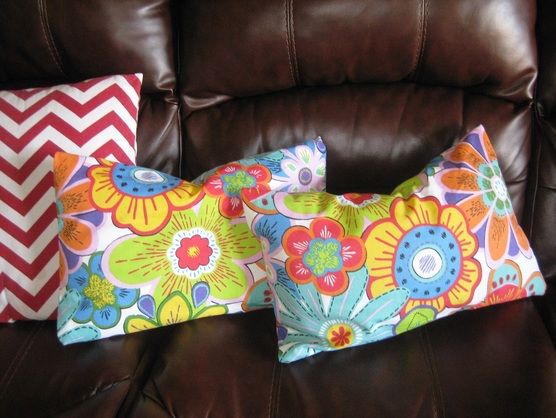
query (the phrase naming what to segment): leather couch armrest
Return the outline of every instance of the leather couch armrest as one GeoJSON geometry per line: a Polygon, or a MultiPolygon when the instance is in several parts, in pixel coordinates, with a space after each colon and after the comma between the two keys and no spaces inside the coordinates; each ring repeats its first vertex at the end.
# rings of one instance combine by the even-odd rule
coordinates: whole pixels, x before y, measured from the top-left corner
{"type": "Polygon", "coordinates": [[[540,313],[543,320],[550,336],[556,349],[556,288],[549,285],[546,293],[543,297],[535,299],[535,304],[540,313]]]}

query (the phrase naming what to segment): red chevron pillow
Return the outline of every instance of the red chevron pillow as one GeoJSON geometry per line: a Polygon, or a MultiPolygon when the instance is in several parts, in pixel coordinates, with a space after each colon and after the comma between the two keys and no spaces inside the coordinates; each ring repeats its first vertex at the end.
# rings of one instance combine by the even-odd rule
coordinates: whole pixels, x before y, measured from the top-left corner
{"type": "Polygon", "coordinates": [[[58,300],[58,251],[56,211],[52,169],[52,156],[57,151],[107,158],[134,164],[136,153],[136,129],[142,74],[131,74],[96,78],[73,84],[13,91],[0,91],[0,323],[23,319],[54,319],[58,300]]]}

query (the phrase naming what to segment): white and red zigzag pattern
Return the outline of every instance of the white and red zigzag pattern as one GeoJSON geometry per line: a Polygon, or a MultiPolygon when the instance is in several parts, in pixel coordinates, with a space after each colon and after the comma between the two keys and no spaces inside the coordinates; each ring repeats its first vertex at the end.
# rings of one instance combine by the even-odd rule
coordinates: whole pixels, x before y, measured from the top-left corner
{"type": "Polygon", "coordinates": [[[54,318],[58,301],[58,263],[57,224],[52,172],[52,156],[59,150],[82,155],[110,158],[127,163],[135,163],[135,143],[139,95],[142,78],[140,74],[102,77],[70,85],[36,89],[0,92],[0,322],[22,319],[41,319],[54,318]]]}

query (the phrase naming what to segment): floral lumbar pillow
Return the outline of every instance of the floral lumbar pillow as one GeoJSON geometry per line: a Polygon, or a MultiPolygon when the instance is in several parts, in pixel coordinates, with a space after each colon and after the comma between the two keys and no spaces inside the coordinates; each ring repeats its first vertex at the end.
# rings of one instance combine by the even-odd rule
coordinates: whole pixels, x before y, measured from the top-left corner
{"type": "Polygon", "coordinates": [[[364,194],[348,194],[336,196],[323,192],[289,194],[285,192],[270,193],[255,200],[243,195],[248,223],[262,243],[270,286],[274,295],[280,361],[290,362],[322,352],[346,348],[388,338],[465,309],[472,309],[545,293],[546,285],[527,239],[517,222],[494,150],[482,126],[471,132],[455,146],[433,160],[422,173],[398,187],[392,195],[364,194]],[[258,226],[272,221],[280,227],[269,230],[258,226]]]}
{"type": "MultiPolygon", "coordinates": [[[[273,190],[324,190],[326,150],[320,138],[300,145],[228,164],[218,168],[194,184],[151,169],[63,153],[56,154],[54,165],[60,244],[65,250],[61,252],[61,279],[64,290],[61,296],[58,320],[59,338],[65,344],[144,330],[203,317],[243,311],[270,306],[271,294],[267,284],[260,245],[246,223],[239,194],[242,189],[245,194],[254,198],[273,190]],[[79,260],[72,269],[67,269],[67,253],[79,260]],[[282,166],[299,168],[297,177],[285,173],[282,166]],[[302,171],[309,166],[310,172],[302,171]]],[[[267,224],[264,229],[272,230],[276,225],[267,224]]]]}
{"type": "Polygon", "coordinates": [[[142,74],[131,74],[100,77],[70,84],[21,90],[0,91],[0,323],[26,319],[37,320],[55,318],[58,301],[58,248],[56,213],[52,174],[52,160],[55,152],[59,151],[112,159],[134,165],[136,156],[136,132],[142,74]]]}

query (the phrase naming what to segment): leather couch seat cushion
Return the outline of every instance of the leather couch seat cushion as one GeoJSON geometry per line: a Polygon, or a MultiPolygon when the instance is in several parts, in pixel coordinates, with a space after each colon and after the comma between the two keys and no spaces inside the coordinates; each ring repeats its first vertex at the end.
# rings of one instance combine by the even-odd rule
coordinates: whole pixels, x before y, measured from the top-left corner
{"type": "Polygon", "coordinates": [[[208,318],[142,333],[63,348],[56,339],[54,322],[27,323],[17,328],[1,328],[0,338],[12,343],[0,345],[0,363],[8,366],[0,384],[0,416],[10,416],[16,409],[21,416],[53,415],[62,416],[133,416],[137,417],[168,416],[198,417],[207,415],[232,417],[363,416],[467,417],[471,416],[550,417],[556,405],[556,355],[548,334],[531,300],[522,300],[449,317],[389,340],[338,352],[328,353],[287,365],[278,363],[273,314],[267,310],[247,314],[208,318]]]}

